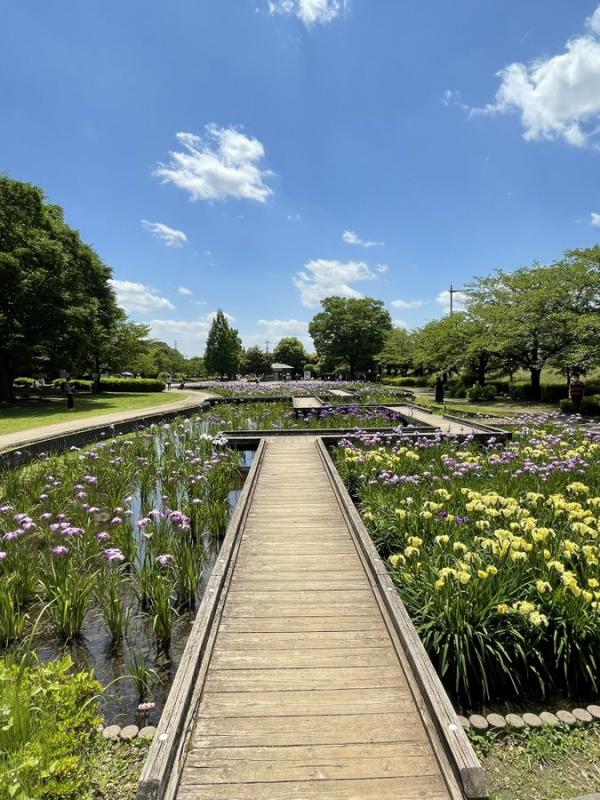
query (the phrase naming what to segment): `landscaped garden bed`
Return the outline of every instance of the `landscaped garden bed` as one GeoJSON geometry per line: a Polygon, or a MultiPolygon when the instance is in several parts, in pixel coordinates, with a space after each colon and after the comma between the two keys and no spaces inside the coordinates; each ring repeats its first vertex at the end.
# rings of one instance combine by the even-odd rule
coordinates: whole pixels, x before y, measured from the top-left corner
{"type": "Polygon", "coordinates": [[[555,694],[593,698],[599,694],[597,656],[600,640],[600,568],[599,563],[600,437],[549,416],[535,423],[531,417],[516,428],[513,442],[505,446],[492,442],[486,447],[467,442],[424,440],[383,446],[373,437],[343,442],[335,452],[337,466],[360,507],[362,516],[381,554],[387,559],[393,579],[431,657],[455,703],[466,709],[506,701],[524,694],[540,699],[555,694]]]}

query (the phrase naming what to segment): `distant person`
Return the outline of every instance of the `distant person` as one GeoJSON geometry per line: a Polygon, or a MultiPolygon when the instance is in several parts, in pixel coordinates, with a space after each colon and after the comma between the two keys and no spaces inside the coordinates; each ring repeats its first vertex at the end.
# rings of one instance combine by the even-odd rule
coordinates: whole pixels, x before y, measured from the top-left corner
{"type": "Polygon", "coordinates": [[[576,414],[581,412],[582,403],[585,391],[585,385],[579,375],[574,375],[569,388],[570,397],[573,404],[573,409],[576,414]]]}
{"type": "Polygon", "coordinates": [[[74,387],[70,380],[66,380],[63,386],[63,391],[65,392],[67,399],[67,409],[71,411],[74,407],[74,387]]]}
{"type": "Polygon", "coordinates": [[[139,379],[143,376],[140,375],[142,374],[138,372],[135,377],[137,378],[135,379],[139,379]]]}
{"type": "Polygon", "coordinates": [[[167,390],[171,390],[172,383],[172,379],[170,375],[168,375],[166,379],[167,390]]]}
{"type": "Polygon", "coordinates": [[[185,387],[185,382],[186,381],[182,380],[179,385],[179,390],[183,390],[185,387]]]}
{"type": "Polygon", "coordinates": [[[445,390],[443,378],[441,376],[437,376],[435,383],[435,402],[440,404],[444,404],[444,392],[445,390]]]}

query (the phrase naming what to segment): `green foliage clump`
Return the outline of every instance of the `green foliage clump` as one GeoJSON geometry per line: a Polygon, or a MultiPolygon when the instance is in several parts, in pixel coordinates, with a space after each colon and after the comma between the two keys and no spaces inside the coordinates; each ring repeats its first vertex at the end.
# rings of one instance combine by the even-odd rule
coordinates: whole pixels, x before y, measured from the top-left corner
{"type": "Polygon", "coordinates": [[[491,384],[482,385],[478,384],[475,384],[466,391],[467,398],[471,401],[491,401],[495,399],[496,395],[496,386],[491,384]]]}
{"type": "Polygon", "coordinates": [[[419,377],[409,376],[404,377],[399,376],[395,377],[384,377],[381,382],[386,385],[401,387],[414,387],[423,385],[424,379],[419,377]]]}
{"type": "MultiPolygon", "coordinates": [[[[580,413],[585,416],[600,416],[600,395],[594,395],[583,399],[579,412],[580,413]]],[[[564,413],[571,414],[577,413],[572,400],[568,399],[560,400],[560,408],[564,413]]]]}
{"type": "Polygon", "coordinates": [[[0,661],[0,710],[2,722],[0,726],[0,800],[81,800],[89,796],[91,789],[88,763],[90,742],[100,721],[96,697],[103,688],[88,671],[73,673],[73,663],[69,656],[47,664],[29,663],[17,663],[8,659],[0,661]]]}

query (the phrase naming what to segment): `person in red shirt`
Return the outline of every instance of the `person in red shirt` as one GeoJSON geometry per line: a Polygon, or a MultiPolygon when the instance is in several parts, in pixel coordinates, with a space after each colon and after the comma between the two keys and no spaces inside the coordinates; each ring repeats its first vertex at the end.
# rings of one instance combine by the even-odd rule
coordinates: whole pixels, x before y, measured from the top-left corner
{"type": "Polygon", "coordinates": [[[570,397],[573,404],[574,411],[580,414],[585,389],[585,385],[578,375],[574,375],[569,388],[570,397]]]}

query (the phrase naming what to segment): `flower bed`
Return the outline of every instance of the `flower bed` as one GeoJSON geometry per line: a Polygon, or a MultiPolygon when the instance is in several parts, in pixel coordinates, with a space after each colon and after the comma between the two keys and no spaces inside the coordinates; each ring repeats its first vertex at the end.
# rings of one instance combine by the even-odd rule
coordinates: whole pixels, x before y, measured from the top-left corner
{"type": "Polygon", "coordinates": [[[589,697],[600,689],[597,660],[600,644],[600,517],[600,438],[547,415],[540,423],[525,418],[507,447],[493,442],[484,449],[472,442],[425,440],[386,445],[377,436],[363,437],[363,442],[345,442],[334,452],[339,471],[358,502],[364,520],[381,554],[388,559],[393,579],[433,661],[452,697],[465,707],[526,693],[539,696],[552,691],[589,697]]]}
{"type": "Polygon", "coordinates": [[[0,648],[37,652],[43,660],[55,659],[68,649],[78,667],[90,665],[107,690],[106,717],[120,714],[131,720],[138,709],[141,723],[153,708],[144,708],[142,701],[155,702],[157,715],[166,696],[204,584],[209,575],[241,483],[241,455],[226,448],[226,440],[206,434],[206,424],[177,421],[79,451],[39,461],[27,468],[7,471],[0,482],[0,648]]]}

